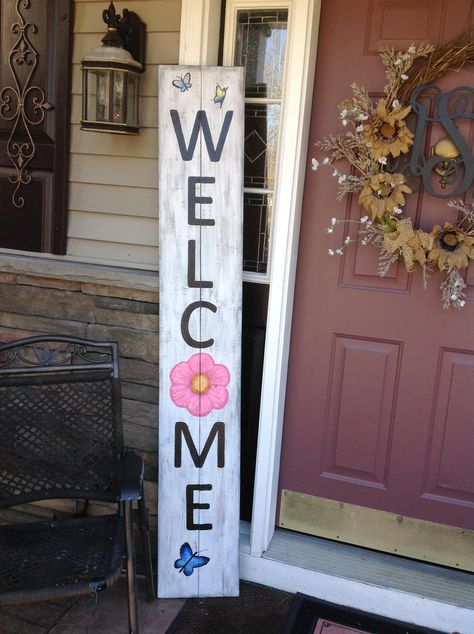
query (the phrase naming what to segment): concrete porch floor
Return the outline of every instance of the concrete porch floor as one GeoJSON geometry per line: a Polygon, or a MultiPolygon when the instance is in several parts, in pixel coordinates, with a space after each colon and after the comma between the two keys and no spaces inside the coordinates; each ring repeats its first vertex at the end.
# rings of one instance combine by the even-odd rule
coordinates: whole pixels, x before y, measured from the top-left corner
{"type": "MultiPolygon", "coordinates": [[[[4,606],[0,608],[0,634],[127,634],[128,628],[126,578],[122,576],[112,588],[97,595],[77,598],[73,600],[66,600],[15,606],[4,606]]],[[[140,634],[164,634],[184,604],[185,600],[179,599],[158,599],[151,603],[146,603],[144,579],[138,578],[138,605],[140,634]]]]}

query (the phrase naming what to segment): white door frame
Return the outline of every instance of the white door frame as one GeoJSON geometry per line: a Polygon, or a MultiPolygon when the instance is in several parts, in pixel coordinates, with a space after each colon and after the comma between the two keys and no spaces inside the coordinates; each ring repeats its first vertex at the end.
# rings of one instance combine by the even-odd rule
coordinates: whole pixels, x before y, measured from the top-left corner
{"type": "MultiPolygon", "coordinates": [[[[282,115],[282,122],[274,206],[272,258],[270,272],[270,287],[264,360],[253,508],[250,541],[251,554],[258,557],[267,549],[274,532],[289,351],[298,244],[311,108],[321,0],[227,0],[226,28],[231,29],[235,10],[257,8],[289,8],[287,55],[282,115]]],[[[180,64],[215,64],[217,60],[217,48],[215,44],[218,33],[214,20],[209,21],[209,16],[220,15],[220,0],[182,0],[180,64]]],[[[224,51],[223,65],[232,65],[232,50],[228,47],[224,51]]]]}
{"type": "Polygon", "coordinates": [[[202,65],[206,66],[217,65],[221,12],[221,0],[182,0],[181,7],[180,39],[179,56],[179,65],[202,65]]]}

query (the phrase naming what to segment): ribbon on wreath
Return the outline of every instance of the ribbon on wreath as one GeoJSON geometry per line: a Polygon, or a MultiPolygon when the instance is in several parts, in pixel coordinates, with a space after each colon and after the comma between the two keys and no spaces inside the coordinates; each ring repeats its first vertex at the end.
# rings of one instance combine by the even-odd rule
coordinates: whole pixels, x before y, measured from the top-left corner
{"type": "Polygon", "coordinates": [[[399,250],[403,258],[408,272],[413,271],[416,262],[423,266],[427,263],[426,253],[433,248],[434,236],[419,229],[414,229],[410,217],[396,221],[396,230],[385,234],[383,243],[385,249],[388,253],[393,254],[399,250]]]}

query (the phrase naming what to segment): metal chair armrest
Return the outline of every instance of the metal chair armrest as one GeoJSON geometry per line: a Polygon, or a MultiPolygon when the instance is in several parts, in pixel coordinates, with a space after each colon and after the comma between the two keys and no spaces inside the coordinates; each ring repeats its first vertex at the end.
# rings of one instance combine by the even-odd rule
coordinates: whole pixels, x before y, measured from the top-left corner
{"type": "Polygon", "coordinates": [[[128,451],[123,453],[121,462],[122,462],[120,501],[141,499],[143,492],[143,480],[144,464],[142,458],[134,453],[129,451],[128,451]]]}

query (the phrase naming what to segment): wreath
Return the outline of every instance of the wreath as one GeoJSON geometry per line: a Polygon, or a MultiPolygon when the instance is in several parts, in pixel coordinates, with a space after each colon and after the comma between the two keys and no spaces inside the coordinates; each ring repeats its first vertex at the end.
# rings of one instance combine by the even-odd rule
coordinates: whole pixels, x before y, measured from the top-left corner
{"type": "Polygon", "coordinates": [[[315,145],[327,154],[322,161],[312,158],[312,168],[315,172],[320,165],[328,166],[344,158],[352,169],[348,175],[335,168],[333,174],[338,183],[337,201],[347,194],[357,194],[364,215],[357,221],[333,219],[325,232],[332,234],[337,224],[356,222],[359,226],[356,240],[348,235],[340,247],[327,250],[330,256],[342,255],[351,242],[359,242],[364,246],[370,244],[379,249],[379,275],[384,277],[395,260],[402,259],[409,273],[421,266],[425,288],[430,270],[437,268],[447,276],[440,285],[443,308],[462,308],[465,302],[463,290],[467,287],[459,271],[467,267],[470,259],[474,259],[474,203],[466,204],[461,200],[452,200],[447,203],[457,214],[456,220],[432,227],[429,232],[414,226],[412,220],[405,212],[406,197],[413,192],[403,174],[390,169],[400,156],[410,152],[414,135],[407,125],[406,119],[411,110],[409,99],[414,89],[435,80],[450,70],[460,70],[464,64],[474,61],[474,45],[471,32],[436,50],[431,44],[412,45],[404,52],[396,52],[392,49],[381,49],[380,55],[388,82],[384,89],[384,97],[374,103],[366,90],[355,83],[351,85],[353,96],[338,105],[340,121],[345,130],[342,134],[326,137],[315,145]]]}

